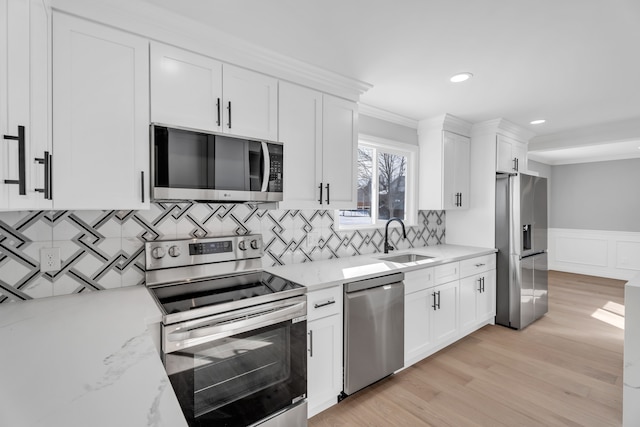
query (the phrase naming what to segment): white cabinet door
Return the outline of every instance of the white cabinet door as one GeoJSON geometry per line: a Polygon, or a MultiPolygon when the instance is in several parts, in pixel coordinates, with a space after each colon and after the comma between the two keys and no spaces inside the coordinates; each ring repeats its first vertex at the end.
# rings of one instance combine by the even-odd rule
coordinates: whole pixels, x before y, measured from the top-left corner
{"type": "Polygon", "coordinates": [[[284,144],[284,200],[279,205],[281,209],[314,209],[319,207],[319,191],[318,187],[322,181],[322,93],[285,82],[281,82],[279,88],[279,141],[284,144]]]}
{"type": "Polygon", "coordinates": [[[469,174],[470,138],[446,131],[443,131],[443,165],[444,171],[443,194],[443,202],[445,210],[458,209],[469,209],[469,174]]]}
{"type": "Polygon", "coordinates": [[[0,131],[3,136],[0,149],[0,209],[14,210],[29,209],[50,209],[52,204],[48,190],[49,176],[44,177],[50,163],[44,153],[51,154],[50,132],[49,95],[49,43],[50,9],[44,0],[0,0],[0,131]],[[19,135],[22,128],[22,138],[18,139],[19,135]]]}
{"type": "Polygon", "coordinates": [[[527,170],[527,144],[515,140],[500,134],[496,135],[496,171],[499,172],[511,173],[520,171],[522,172],[527,170]]]}
{"type": "Polygon", "coordinates": [[[356,204],[356,188],[355,184],[357,141],[357,105],[352,102],[288,83],[282,82],[280,86],[279,117],[279,139],[284,145],[285,164],[284,181],[284,201],[280,204],[280,208],[297,209],[354,209],[356,204]]]}
{"type": "Polygon", "coordinates": [[[134,35],[63,14],[55,14],[53,24],[53,141],[55,152],[53,171],[54,209],[148,209],[149,125],[149,62],[147,41],[134,35]]]}
{"type": "Polygon", "coordinates": [[[495,291],[496,275],[495,270],[489,270],[482,273],[460,279],[460,327],[463,332],[473,330],[481,323],[491,319],[495,316],[495,291]]]}
{"type": "Polygon", "coordinates": [[[150,47],[151,109],[151,122],[195,129],[220,132],[222,128],[222,63],[213,59],[177,48],[153,42],[150,47]]]}
{"type": "Polygon", "coordinates": [[[481,275],[476,275],[467,277],[460,280],[460,326],[462,330],[466,330],[474,326],[478,318],[478,299],[482,291],[481,284],[481,275]]]}
{"type": "Polygon", "coordinates": [[[307,387],[308,401],[308,416],[310,417],[337,403],[337,397],[342,388],[342,314],[336,314],[308,322],[308,383],[307,387]]]}
{"type": "Polygon", "coordinates": [[[355,209],[357,201],[355,179],[356,169],[358,116],[356,103],[324,94],[323,99],[323,144],[322,157],[324,190],[322,200],[322,206],[326,209],[355,209]]]}
{"type": "Polygon", "coordinates": [[[482,278],[482,292],[478,295],[477,306],[477,316],[479,321],[490,320],[495,317],[496,311],[496,293],[495,295],[496,287],[496,270],[490,270],[480,275],[482,278]]]}
{"type": "Polygon", "coordinates": [[[430,309],[430,317],[431,337],[434,347],[447,341],[454,339],[458,333],[458,289],[459,283],[457,280],[432,288],[431,290],[432,306],[436,305],[430,309]]]}
{"type": "Polygon", "coordinates": [[[232,134],[275,141],[278,139],[278,102],[277,98],[278,90],[278,81],[274,78],[241,68],[225,64],[223,68],[223,131],[232,134]]]}
{"type": "Polygon", "coordinates": [[[404,361],[405,367],[410,365],[427,356],[431,345],[431,338],[429,324],[430,311],[432,310],[433,298],[431,289],[425,289],[420,291],[409,294],[405,296],[405,329],[404,333],[405,343],[404,361]]]}

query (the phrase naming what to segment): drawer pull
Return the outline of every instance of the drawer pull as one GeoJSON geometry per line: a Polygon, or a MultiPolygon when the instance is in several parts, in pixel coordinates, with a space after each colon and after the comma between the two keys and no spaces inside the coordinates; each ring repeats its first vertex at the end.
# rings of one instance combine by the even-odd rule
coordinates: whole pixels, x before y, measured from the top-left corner
{"type": "Polygon", "coordinates": [[[314,306],[315,309],[327,306],[333,304],[335,304],[336,301],[333,299],[329,300],[326,300],[328,301],[320,303],[315,303],[314,306]]]}
{"type": "Polygon", "coordinates": [[[485,263],[479,263],[474,265],[477,267],[480,267],[485,265],[485,263]]]}

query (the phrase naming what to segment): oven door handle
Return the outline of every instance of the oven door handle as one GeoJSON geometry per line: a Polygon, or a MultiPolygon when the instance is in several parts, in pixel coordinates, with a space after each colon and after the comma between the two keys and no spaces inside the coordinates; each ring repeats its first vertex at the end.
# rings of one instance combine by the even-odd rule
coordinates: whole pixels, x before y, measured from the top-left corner
{"type": "Polygon", "coordinates": [[[306,319],[306,297],[294,303],[281,301],[231,313],[226,313],[170,326],[170,330],[164,332],[163,349],[164,353],[170,353],[238,334],[298,318],[306,319]]]}
{"type": "Polygon", "coordinates": [[[264,168],[261,192],[266,192],[268,189],[271,165],[269,150],[268,146],[266,142],[262,141],[261,143],[263,155],[264,163],[264,168]]]}

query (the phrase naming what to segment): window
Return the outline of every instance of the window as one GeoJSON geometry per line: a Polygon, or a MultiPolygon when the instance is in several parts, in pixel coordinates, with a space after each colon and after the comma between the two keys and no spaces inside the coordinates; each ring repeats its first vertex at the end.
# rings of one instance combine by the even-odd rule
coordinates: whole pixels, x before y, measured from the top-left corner
{"type": "Polygon", "coordinates": [[[408,224],[414,223],[415,214],[415,168],[414,164],[418,147],[377,138],[361,136],[358,146],[357,155],[357,208],[353,210],[340,210],[338,216],[340,228],[352,228],[357,227],[383,225],[389,218],[398,217],[408,224]]]}

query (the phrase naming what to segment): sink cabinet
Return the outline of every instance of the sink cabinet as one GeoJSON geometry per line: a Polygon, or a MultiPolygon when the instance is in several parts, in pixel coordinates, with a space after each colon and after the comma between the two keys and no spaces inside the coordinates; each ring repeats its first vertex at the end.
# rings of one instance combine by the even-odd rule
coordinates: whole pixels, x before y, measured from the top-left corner
{"type": "Polygon", "coordinates": [[[483,256],[412,271],[405,272],[405,368],[425,358],[486,324],[493,324],[495,315],[495,254],[483,256]]]}

